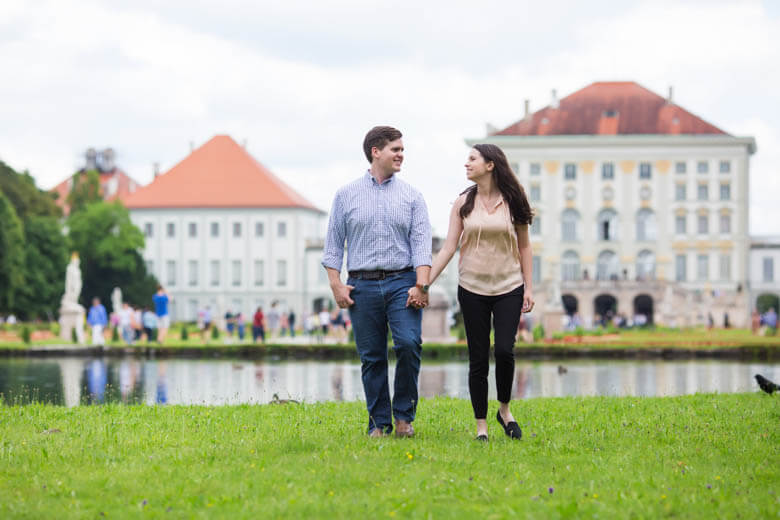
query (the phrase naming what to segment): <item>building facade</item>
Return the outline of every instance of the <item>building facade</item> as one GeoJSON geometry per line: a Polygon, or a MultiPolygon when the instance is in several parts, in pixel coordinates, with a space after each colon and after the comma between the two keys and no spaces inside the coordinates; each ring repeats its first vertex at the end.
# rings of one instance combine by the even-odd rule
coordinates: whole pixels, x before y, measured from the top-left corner
{"type": "Polygon", "coordinates": [[[213,313],[241,312],[249,318],[259,305],[267,310],[274,301],[282,311],[294,310],[301,321],[304,314],[327,304],[331,295],[327,279],[319,263],[326,215],[302,197],[258,162],[241,146],[228,136],[216,136],[192,153],[166,173],[157,176],[153,182],[126,199],[133,223],[144,232],[146,239],[143,255],[148,268],[172,296],[171,313],[173,320],[195,321],[199,310],[209,306],[213,313]]]}
{"type": "Polygon", "coordinates": [[[551,105],[533,114],[526,109],[525,117],[513,125],[467,143],[490,142],[502,147],[537,213],[531,231],[534,254],[534,277],[547,291],[540,291],[547,304],[559,288],[565,313],[578,313],[586,322],[612,314],[643,315],[647,320],[685,325],[701,322],[708,312],[730,313],[732,321],[746,322],[749,247],[748,220],[749,157],[756,151],[753,137],[734,137],[674,104],[671,95],[665,99],[633,82],[597,82],[558,101],[554,93],[551,105]]]}
{"type": "MultiPolygon", "coordinates": [[[[768,236],[764,237],[753,237],[750,248],[749,263],[749,281],[751,309],[758,309],[759,298],[766,298],[770,296],[769,300],[777,303],[780,298],[780,260],[780,236],[768,236]]],[[[775,312],[780,311],[780,307],[775,306],[775,312]]],[[[763,307],[760,311],[767,311],[763,307]]]]}

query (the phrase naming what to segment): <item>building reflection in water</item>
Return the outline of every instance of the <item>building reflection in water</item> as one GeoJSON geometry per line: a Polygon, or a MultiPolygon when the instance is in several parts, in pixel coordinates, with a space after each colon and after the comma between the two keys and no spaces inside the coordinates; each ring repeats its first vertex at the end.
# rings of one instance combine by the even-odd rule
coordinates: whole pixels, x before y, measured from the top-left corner
{"type": "MultiPolygon", "coordinates": [[[[309,402],[363,400],[360,364],[348,362],[323,362],[315,361],[270,363],[240,360],[200,360],[88,359],[62,359],[0,361],[0,373],[7,374],[23,370],[25,384],[28,395],[42,395],[28,390],[51,385],[56,379],[60,394],[47,390],[50,402],[63,403],[67,406],[112,402],[156,404],[204,404],[211,405],[270,402],[275,397],[309,402]]],[[[773,380],[780,380],[780,364],[697,361],[617,361],[564,363],[566,370],[559,369],[560,362],[517,362],[513,392],[516,399],[540,397],[594,395],[621,396],[667,396],[706,392],[748,392],[758,390],[752,375],[761,373],[773,380]]],[[[419,383],[421,397],[447,396],[468,399],[468,363],[423,363],[419,383]]],[[[13,402],[15,392],[24,401],[23,388],[15,389],[13,382],[0,386],[6,402],[13,402]]],[[[495,399],[494,366],[490,366],[489,397],[495,399]]],[[[389,376],[392,383],[394,372],[391,368],[389,376]]]]}

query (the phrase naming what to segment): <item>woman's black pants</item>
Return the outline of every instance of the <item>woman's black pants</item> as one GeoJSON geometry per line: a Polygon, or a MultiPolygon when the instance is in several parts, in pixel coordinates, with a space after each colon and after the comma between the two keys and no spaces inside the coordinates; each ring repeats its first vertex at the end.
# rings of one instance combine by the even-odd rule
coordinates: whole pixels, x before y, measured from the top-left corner
{"type": "Polygon", "coordinates": [[[514,370],[514,355],[513,350],[523,302],[524,284],[505,294],[493,296],[485,296],[474,293],[458,286],[458,298],[463,316],[469,353],[469,372],[468,381],[472,405],[476,419],[485,419],[487,415],[488,399],[488,382],[491,321],[492,316],[495,341],[495,364],[497,397],[500,402],[507,403],[511,400],[511,393],[514,370]]]}

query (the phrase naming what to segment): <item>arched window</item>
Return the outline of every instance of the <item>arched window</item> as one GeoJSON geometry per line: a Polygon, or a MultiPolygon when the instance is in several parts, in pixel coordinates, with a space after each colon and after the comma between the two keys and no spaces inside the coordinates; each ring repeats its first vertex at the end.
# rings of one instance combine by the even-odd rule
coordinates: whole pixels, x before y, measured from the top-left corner
{"type": "Polygon", "coordinates": [[[655,254],[649,250],[643,250],[638,253],[636,267],[637,279],[642,280],[651,280],[655,278],[655,254]]]}
{"type": "Polygon", "coordinates": [[[619,270],[618,258],[617,254],[612,251],[607,250],[600,253],[597,260],[597,271],[596,275],[598,280],[604,280],[617,279],[619,270]]]}
{"type": "Polygon", "coordinates": [[[563,211],[561,220],[562,230],[562,240],[571,242],[579,240],[579,225],[580,215],[575,209],[567,209],[563,211]]]}
{"type": "Polygon", "coordinates": [[[617,240],[618,234],[618,227],[617,212],[609,207],[600,211],[597,217],[597,227],[598,225],[597,234],[598,240],[607,241],[613,241],[617,240]]]}
{"type": "Polygon", "coordinates": [[[645,208],[638,210],[637,217],[636,239],[639,241],[651,241],[656,239],[656,221],[655,214],[652,210],[645,208]]]}
{"type": "Polygon", "coordinates": [[[562,268],[562,280],[567,281],[578,280],[580,277],[580,262],[579,255],[574,251],[568,250],[562,256],[562,260],[561,264],[562,268]]]}

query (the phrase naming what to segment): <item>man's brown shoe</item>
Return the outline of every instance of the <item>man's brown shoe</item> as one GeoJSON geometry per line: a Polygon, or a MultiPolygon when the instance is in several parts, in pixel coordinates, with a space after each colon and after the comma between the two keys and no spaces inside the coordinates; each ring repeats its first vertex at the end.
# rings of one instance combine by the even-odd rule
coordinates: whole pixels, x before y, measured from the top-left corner
{"type": "Polygon", "coordinates": [[[395,433],[396,437],[402,438],[406,438],[413,437],[415,433],[411,423],[401,420],[396,420],[395,425],[395,433]]]}
{"type": "Polygon", "coordinates": [[[372,438],[378,438],[385,437],[386,435],[381,428],[376,428],[370,432],[369,437],[372,438]]]}

